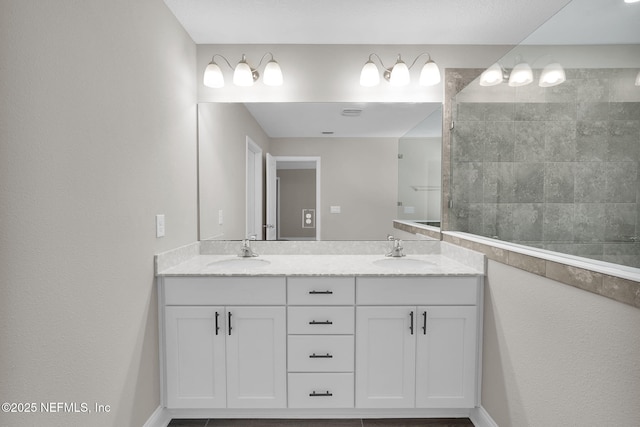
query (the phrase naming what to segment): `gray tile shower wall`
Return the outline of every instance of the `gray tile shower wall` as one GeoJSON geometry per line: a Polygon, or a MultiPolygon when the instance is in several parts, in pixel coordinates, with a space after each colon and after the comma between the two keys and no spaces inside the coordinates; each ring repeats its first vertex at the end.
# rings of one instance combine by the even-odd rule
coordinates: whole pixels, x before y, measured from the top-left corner
{"type": "Polygon", "coordinates": [[[534,84],[519,88],[492,87],[474,88],[473,95],[458,97],[452,112],[455,122],[451,144],[451,195],[453,206],[449,214],[449,230],[463,231],[542,248],[640,268],[640,88],[632,85],[637,70],[621,69],[599,70],[567,70],[567,82],[555,87],[541,88],[534,84]]]}

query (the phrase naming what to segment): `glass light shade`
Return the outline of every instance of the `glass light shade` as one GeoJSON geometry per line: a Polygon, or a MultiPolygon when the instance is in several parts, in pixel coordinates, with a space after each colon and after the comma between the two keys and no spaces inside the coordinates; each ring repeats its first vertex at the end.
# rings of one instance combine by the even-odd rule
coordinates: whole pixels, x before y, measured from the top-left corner
{"type": "Polygon", "coordinates": [[[635,80],[635,84],[636,86],[640,86],[640,72],[638,72],[638,73],[635,80]]]}
{"type": "Polygon", "coordinates": [[[233,79],[233,83],[238,86],[251,86],[254,84],[252,71],[249,65],[246,62],[242,61],[237,64],[237,65],[234,71],[233,79]]]}
{"type": "Polygon", "coordinates": [[[514,87],[518,87],[523,86],[529,84],[533,81],[533,75],[531,67],[526,63],[520,63],[515,66],[511,72],[508,83],[509,86],[514,87]]]}
{"type": "Polygon", "coordinates": [[[441,80],[440,73],[438,67],[434,61],[430,60],[423,66],[420,76],[419,84],[422,86],[432,86],[438,84],[441,80]]]}
{"type": "Polygon", "coordinates": [[[558,63],[553,63],[544,67],[539,80],[539,87],[550,87],[558,85],[566,81],[566,77],[565,72],[562,66],[558,63]]]}
{"type": "Polygon", "coordinates": [[[390,77],[390,83],[395,86],[404,86],[410,83],[410,75],[409,70],[406,64],[402,60],[398,60],[392,69],[390,77]]]}
{"type": "Polygon", "coordinates": [[[362,69],[360,79],[360,83],[362,86],[369,87],[378,85],[380,80],[379,72],[377,66],[370,60],[365,63],[362,69]]]}
{"type": "Polygon", "coordinates": [[[203,84],[208,87],[215,88],[219,88],[224,86],[224,78],[220,68],[216,63],[212,61],[213,62],[209,63],[205,70],[203,80],[203,84]]]}
{"type": "Polygon", "coordinates": [[[265,68],[264,75],[264,84],[270,86],[281,86],[283,83],[283,76],[279,64],[274,60],[270,60],[267,64],[265,68]]]}
{"type": "Polygon", "coordinates": [[[495,63],[484,71],[481,75],[479,84],[482,86],[494,86],[502,83],[504,79],[504,72],[500,64],[495,63]]]}
{"type": "Polygon", "coordinates": [[[624,0],[626,4],[627,3],[635,3],[640,1],[640,0],[624,0]]]}

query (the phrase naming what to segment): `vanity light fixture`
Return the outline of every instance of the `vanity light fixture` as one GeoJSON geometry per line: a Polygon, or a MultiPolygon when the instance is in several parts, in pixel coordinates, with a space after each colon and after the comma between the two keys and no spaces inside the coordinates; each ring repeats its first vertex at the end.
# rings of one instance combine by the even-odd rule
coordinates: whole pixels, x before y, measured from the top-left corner
{"type": "MultiPolygon", "coordinates": [[[[525,62],[520,62],[509,72],[502,67],[499,63],[495,63],[488,68],[481,74],[479,82],[480,86],[494,86],[502,83],[506,80],[511,87],[519,87],[527,85],[533,82],[533,73],[530,65],[525,62]]],[[[539,87],[549,87],[558,85],[566,81],[565,71],[560,63],[551,63],[543,68],[539,81],[539,87]]]]}
{"type": "Polygon", "coordinates": [[[410,74],[409,70],[414,66],[420,57],[425,55],[429,58],[423,66],[420,76],[419,83],[422,86],[432,86],[438,84],[441,80],[440,72],[437,64],[433,61],[428,53],[422,53],[416,57],[410,66],[403,61],[400,54],[398,54],[396,62],[391,68],[387,68],[377,54],[372,53],[362,69],[360,77],[360,85],[369,87],[378,85],[380,80],[378,68],[372,58],[376,58],[384,70],[383,73],[383,78],[395,86],[404,86],[410,83],[410,74]]]}
{"type": "Polygon", "coordinates": [[[539,81],[539,87],[550,87],[558,85],[566,81],[566,77],[565,72],[562,66],[558,63],[552,63],[545,66],[541,74],[539,81]]]}
{"type": "Polygon", "coordinates": [[[636,3],[640,1],[640,0],[624,0],[625,3],[636,3]]]}
{"type": "Polygon", "coordinates": [[[508,85],[512,87],[519,87],[527,85],[533,82],[533,73],[530,65],[524,62],[521,62],[514,67],[511,72],[508,81],[508,85]]]}
{"type": "Polygon", "coordinates": [[[283,83],[283,76],[279,65],[275,60],[272,52],[267,52],[262,57],[258,65],[255,69],[250,66],[246,59],[246,55],[242,53],[242,57],[234,69],[225,57],[219,54],[214,54],[211,61],[207,66],[204,73],[203,84],[208,87],[215,88],[220,88],[224,86],[224,77],[220,68],[215,61],[216,56],[222,58],[230,68],[234,70],[233,77],[233,83],[238,86],[252,86],[255,81],[257,81],[260,76],[258,69],[268,54],[271,58],[265,67],[263,80],[265,85],[272,86],[281,86],[283,83]]]}
{"type": "Polygon", "coordinates": [[[510,78],[507,72],[499,63],[495,63],[492,65],[481,74],[479,84],[482,86],[494,86],[503,83],[504,80],[510,78]]]}

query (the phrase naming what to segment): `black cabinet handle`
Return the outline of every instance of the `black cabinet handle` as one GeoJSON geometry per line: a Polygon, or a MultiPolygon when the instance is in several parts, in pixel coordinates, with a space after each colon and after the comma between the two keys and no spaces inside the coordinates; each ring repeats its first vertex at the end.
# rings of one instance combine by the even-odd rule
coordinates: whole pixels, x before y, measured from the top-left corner
{"type": "Polygon", "coordinates": [[[230,337],[231,335],[232,328],[231,323],[232,313],[230,312],[228,312],[228,332],[230,337]]]}
{"type": "Polygon", "coordinates": [[[426,335],[427,323],[427,311],[424,311],[423,314],[423,335],[426,335]]]}
{"type": "Polygon", "coordinates": [[[309,358],[333,358],[333,356],[329,353],[328,353],[324,355],[318,355],[314,353],[310,355],[309,354],[309,358]]]}
{"type": "Polygon", "coordinates": [[[215,335],[218,335],[220,327],[219,326],[219,312],[216,311],[215,314],[215,335]]]}
{"type": "Polygon", "coordinates": [[[333,322],[328,320],[326,321],[319,321],[313,320],[308,323],[311,325],[332,325],[333,323],[333,322]]]}
{"type": "Polygon", "coordinates": [[[309,294],[316,295],[321,294],[330,295],[334,293],[330,290],[322,291],[311,290],[310,292],[309,290],[309,294]]]}
{"type": "Polygon", "coordinates": [[[412,336],[414,333],[414,313],[412,310],[410,313],[410,332],[412,336]]]}
{"type": "Polygon", "coordinates": [[[311,397],[330,397],[334,395],[331,392],[327,391],[324,393],[318,393],[315,391],[314,391],[308,395],[311,397]]]}

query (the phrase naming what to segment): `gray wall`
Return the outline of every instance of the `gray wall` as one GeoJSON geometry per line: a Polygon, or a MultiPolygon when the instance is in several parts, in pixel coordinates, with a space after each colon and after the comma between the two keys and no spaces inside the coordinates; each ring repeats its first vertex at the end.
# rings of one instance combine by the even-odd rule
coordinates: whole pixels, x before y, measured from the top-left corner
{"type": "Polygon", "coordinates": [[[160,404],[158,350],[157,302],[153,266],[153,254],[196,241],[196,46],[160,0],[92,2],[64,1],[3,0],[0,4],[0,70],[0,349],[0,394],[3,402],[82,402],[111,405],[111,413],[96,414],[54,413],[0,413],[0,426],[141,426],[160,404]],[[155,214],[166,214],[166,238],[155,238],[155,214]]]}
{"type": "Polygon", "coordinates": [[[482,405],[500,427],[579,426],[640,426],[640,408],[638,404],[640,377],[640,311],[636,308],[493,261],[489,261],[485,292],[482,405]]]}
{"type": "Polygon", "coordinates": [[[316,227],[310,228],[303,228],[302,223],[302,209],[316,209],[316,169],[280,169],[276,172],[280,183],[279,236],[285,239],[292,238],[304,238],[315,239],[316,233],[316,227]]]}
{"type": "Polygon", "coordinates": [[[640,95],[633,83],[638,69],[619,69],[583,70],[567,70],[567,82],[552,88],[540,88],[535,84],[515,89],[502,85],[495,88],[471,88],[474,97],[460,95],[456,106],[452,148],[452,194],[451,229],[469,232],[561,252],[633,266],[640,267],[640,118],[640,95]]]}

